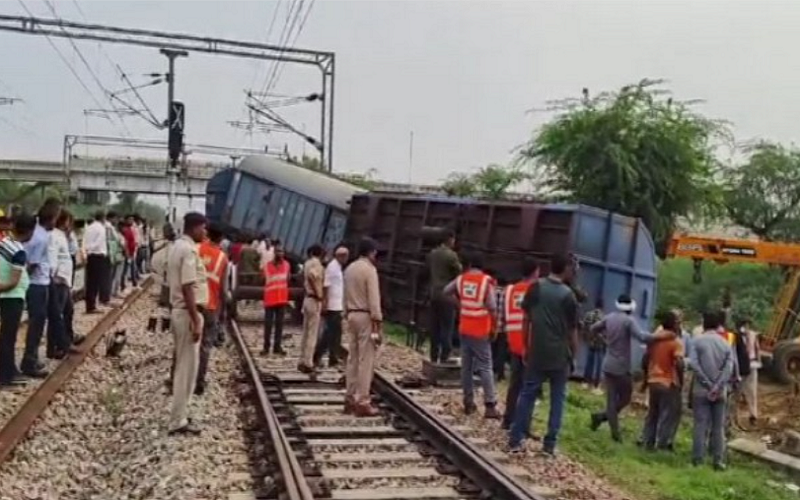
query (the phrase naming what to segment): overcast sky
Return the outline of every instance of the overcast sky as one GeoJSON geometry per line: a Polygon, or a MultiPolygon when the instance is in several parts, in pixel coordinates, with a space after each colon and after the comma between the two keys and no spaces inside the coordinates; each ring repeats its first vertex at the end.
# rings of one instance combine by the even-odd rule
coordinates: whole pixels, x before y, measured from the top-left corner
{"type": "MultiPolygon", "coordinates": [[[[412,181],[433,183],[452,171],[465,171],[492,162],[505,163],[546,116],[525,113],[550,99],[578,95],[582,86],[598,92],[648,77],[668,79],[677,97],[705,99],[702,109],[710,115],[731,120],[738,140],[761,137],[794,142],[800,120],[800,68],[796,54],[800,39],[800,1],[666,1],[360,1],[316,0],[295,45],[336,52],[335,170],[343,171],[377,170],[380,178],[403,182],[409,178],[409,133],[414,132],[412,181]]],[[[84,119],[82,109],[98,107],[44,38],[0,31],[0,97],[21,97],[26,103],[0,107],[0,158],[60,159],[64,134],[121,135],[121,128],[99,118],[84,119]]],[[[60,16],[72,20],[265,42],[274,10],[279,9],[269,42],[277,43],[291,1],[120,1],[58,0],[53,3],[60,16]]],[[[233,146],[281,147],[288,139],[282,134],[248,136],[225,122],[243,118],[244,87],[263,86],[268,63],[195,54],[178,62],[177,95],[186,105],[188,142],[233,146]]],[[[113,91],[124,87],[109,60],[119,63],[137,84],[145,81],[142,73],[164,71],[167,61],[154,49],[76,42],[105,87],[113,91]]],[[[301,95],[320,90],[318,72],[286,64],[274,92],[301,95]]],[[[106,109],[109,105],[67,40],[53,40],[106,109]]],[[[297,125],[318,136],[319,110],[313,104],[285,113],[297,125]]],[[[143,91],[143,95],[159,118],[165,114],[166,89],[163,85],[143,91]]],[[[163,134],[136,118],[124,119],[133,137],[160,138],[163,134]]],[[[44,0],[25,0],[34,15],[52,17],[44,0]]],[[[25,13],[18,1],[2,0],[0,13],[18,15],[25,13]]],[[[301,153],[301,144],[291,141],[292,152],[301,153]]]]}

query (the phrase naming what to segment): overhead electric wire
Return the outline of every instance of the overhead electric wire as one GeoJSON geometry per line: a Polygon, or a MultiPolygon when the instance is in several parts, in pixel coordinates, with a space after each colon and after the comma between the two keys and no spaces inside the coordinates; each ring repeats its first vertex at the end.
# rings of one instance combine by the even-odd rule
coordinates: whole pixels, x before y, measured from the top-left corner
{"type": "MultiPolygon", "coordinates": [[[[314,5],[315,0],[310,0],[309,6],[306,10],[305,14],[295,34],[293,41],[288,45],[288,49],[294,47],[299,37],[302,32],[311,11],[314,5]]],[[[276,85],[279,80],[286,65],[284,64],[279,66],[278,72],[274,80],[273,86],[276,85]]]]}
{"type": "MultiPolygon", "coordinates": [[[[280,9],[281,4],[281,0],[278,0],[275,5],[270,23],[268,27],[264,41],[265,43],[269,43],[278,13],[280,9]]],[[[260,63],[256,66],[256,71],[254,71],[250,86],[248,87],[252,89],[255,85],[259,75],[261,67],[260,63]]],[[[270,68],[267,64],[267,70],[270,68]]]]}
{"type": "MultiPolygon", "coordinates": [[[[58,47],[53,41],[50,36],[45,35],[45,37],[61,59],[86,92],[87,92],[97,106],[100,109],[102,106],[88,86],[77,72],[58,47]]],[[[32,12],[28,8],[22,0],[18,0],[18,1],[25,11],[32,17],[34,17],[32,12]]]]}
{"type": "MultiPolygon", "coordinates": [[[[110,91],[105,87],[96,74],[78,46],[72,38],[67,38],[68,41],[96,84],[104,94],[104,96],[113,107],[113,102],[110,96],[110,91]]],[[[50,0],[43,0],[57,20],[61,20],[54,6],[50,0]]],[[[121,118],[117,116],[117,122],[124,130],[124,135],[132,136],[127,126],[121,118]]],[[[32,16],[34,16],[22,0],[18,0],[24,9],[32,16]]],[[[92,93],[91,94],[93,99],[98,107],[102,107],[92,93]]],[[[57,46],[47,37],[53,47],[57,46]]],[[[115,120],[108,119],[112,122],[115,120]]]]}
{"type": "MultiPolygon", "coordinates": [[[[160,123],[150,108],[141,96],[136,86],[135,88],[130,80],[121,68],[117,64],[117,68],[123,79],[128,85],[129,89],[132,90],[139,102],[149,115],[149,118],[141,113],[141,116],[151,122],[155,126],[160,129],[164,128],[164,124],[160,123]]],[[[159,79],[155,79],[152,84],[158,84],[161,80],[159,79]]]]}
{"type": "MultiPolygon", "coordinates": [[[[279,52],[279,56],[283,54],[283,50],[287,43],[290,35],[296,23],[305,0],[293,0],[288,11],[277,45],[280,47],[279,52]],[[295,11],[295,6],[298,6],[297,11],[295,11]]],[[[267,77],[261,91],[262,95],[266,93],[271,89],[273,80],[281,61],[276,60],[271,66],[271,71],[268,71],[267,77]]]]}

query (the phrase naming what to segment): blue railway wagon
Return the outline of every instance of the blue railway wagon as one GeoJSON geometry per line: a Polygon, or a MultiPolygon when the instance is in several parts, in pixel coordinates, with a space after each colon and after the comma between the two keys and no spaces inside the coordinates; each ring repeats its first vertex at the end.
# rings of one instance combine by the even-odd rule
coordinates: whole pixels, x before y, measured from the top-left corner
{"type": "Polygon", "coordinates": [[[265,233],[282,241],[288,254],[296,259],[302,259],[309,245],[320,242],[329,250],[343,239],[350,201],[353,195],[363,192],[360,188],[325,174],[311,171],[276,158],[263,155],[246,157],[236,167],[219,172],[208,181],[206,193],[206,213],[210,220],[221,223],[229,230],[265,233]]]}
{"type": "MultiPolygon", "coordinates": [[[[618,294],[627,293],[637,301],[636,319],[643,328],[650,328],[654,314],[657,264],[653,242],[649,232],[640,220],[583,205],[494,202],[436,196],[402,195],[383,193],[369,193],[353,198],[346,239],[353,242],[365,234],[377,239],[383,250],[380,264],[387,314],[391,320],[426,328],[431,320],[427,315],[428,286],[425,258],[433,243],[425,238],[430,228],[447,227],[455,230],[459,249],[482,252],[487,268],[500,278],[511,281],[518,278],[520,263],[526,255],[537,259],[545,273],[553,253],[573,252],[580,265],[578,285],[589,296],[582,306],[582,314],[592,308],[597,298],[603,298],[607,312],[612,311],[618,294]]],[[[586,354],[583,345],[576,359],[576,373],[582,375],[586,354]]],[[[641,348],[636,344],[636,352],[641,355],[641,348]]]]}

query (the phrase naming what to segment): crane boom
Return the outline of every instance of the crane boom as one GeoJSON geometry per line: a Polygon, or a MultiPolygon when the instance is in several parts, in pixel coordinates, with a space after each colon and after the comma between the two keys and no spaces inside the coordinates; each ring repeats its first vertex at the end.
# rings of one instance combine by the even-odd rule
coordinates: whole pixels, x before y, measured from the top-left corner
{"type": "Polygon", "coordinates": [[[672,237],[667,252],[667,257],[682,257],[720,262],[745,262],[800,267],[800,244],[789,243],[769,242],[741,239],[727,239],[688,235],[678,235],[672,237]]]}

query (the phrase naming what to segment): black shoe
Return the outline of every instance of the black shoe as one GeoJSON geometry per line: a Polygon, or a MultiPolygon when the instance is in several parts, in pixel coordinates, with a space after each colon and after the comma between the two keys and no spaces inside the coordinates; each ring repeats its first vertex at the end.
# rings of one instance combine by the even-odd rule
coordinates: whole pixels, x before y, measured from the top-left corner
{"type": "Polygon", "coordinates": [[[485,407],[484,418],[488,420],[498,420],[502,418],[502,414],[498,411],[495,404],[486,404],[485,407]]]}
{"type": "Polygon", "coordinates": [[[477,410],[477,405],[473,402],[465,402],[464,405],[464,413],[465,415],[469,415],[474,414],[477,410]]]}
{"type": "Polygon", "coordinates": [[[202,396],[205,392],[205,385],[203,384],[197,384],[194,391],[194,395],[198,396],[202,396]]]}
{"type": "Polygon", "coordinates": [[[36,369],[38,370],[24,371],[22,372],[24,376],[31,378],[37,379],[41,379],[46,378],[49,374],[48,370],[40,369],[36,369]]]}
{"type": "Polygon", "coordinates": [[[0,390],[7,389],[12,389],[22,387],[26,385],[26,383],[24,380],[16,379],[16,378],[9,381],[0,382],[0,390]]]}
{"type": "Polygon", "coordinates": [[[501,429],[509,431],[511,427],[511,422],[508,422],[504,420],[501,424],[501,429]]]}
{"type": "Polygon", "coordinates": [[[195,426],[190,422],[184,426],[177,429],[170,430],[168,433],[169,436],[177,436],[181,435],[186,436],[198,436],[201,434],[201,430],[195,426]]]}
{"type": "Polygon", "coordinates": [[[623,441],[623,439],[621,435],[617,434],[612,434],[612,440],[618,443],[622,443],[623,441]]]}
{"type": "Polygon", "coordinates": [[[701,466],[703,463],[703,461],[702,460],[693,458],[691,462],[692,464],[692,466],[697,467],[701,466]]]}
{"type": "Polygon", "coordinates": [[[591,416],[590,429],[593,431],[597,431],[602,424],[603,422],[603,416],[599,414],[592,414],[591,416]]]}
{"type": "Polygon", "coordinates": [[[544,446],[541,451],[541,452],[545,457],[550,458],[554,458],[556,454],[555,449],[551,447],[545,446],[544,446]]]}
{"type": "Polygon", "coordinates": [[[278,348],[273,351],[273,354],[280,356],[286,356],[287,354],[287,352],[281,348],[278,348]]]}
{"type": "Polygon", "coordinates": [[[261,357],[262,356],[269,356],[269,350],[267,347],[260,352],[261,357]]]}
{"type": "Polygon", "coordinates": [[[758,422],[758,421],[757,417],[753,416],[750,416],[749,418],[749,422],[751,426],[756,426],[758,422]]]}

